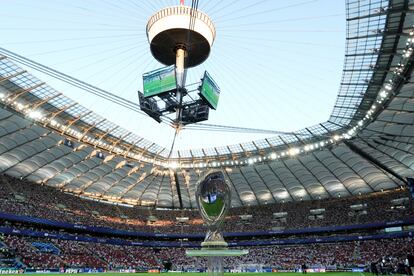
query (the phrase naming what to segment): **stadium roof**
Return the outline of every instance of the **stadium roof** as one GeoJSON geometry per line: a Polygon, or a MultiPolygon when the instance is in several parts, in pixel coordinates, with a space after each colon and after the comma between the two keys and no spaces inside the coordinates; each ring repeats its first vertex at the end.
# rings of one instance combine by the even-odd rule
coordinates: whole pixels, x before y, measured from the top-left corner
{"type": "Polygon", "coordinates": [[[181,198],[183,207],[196,208],[194,193],[198,176],[209,169],[222,168],[233,191],[232,206],[239,206],[272,203],[283,201],[321,199],[331,197],[343,197],[405,186],[406,178],[414,175],[414,94],[414,86],[411,82],[413,61],[412,48],[414,43],[413,12],[414,4],[410,1],[397,0],[385,1],[347,1],[347,39],[342,81],[336,103],[328,121],[292,133],[244,143],[213,148],[180,150],[174,152],[169,159],[169,150],[121,127],[98,115],[65,96],[20,67],[15,62],[25,63],[25,59],[4,49],[0,49],[0,95],[1,99],[0,122],[0,169],[4,173],[71,192],[112,201],[163,207],[179,207],[181,198]]]}

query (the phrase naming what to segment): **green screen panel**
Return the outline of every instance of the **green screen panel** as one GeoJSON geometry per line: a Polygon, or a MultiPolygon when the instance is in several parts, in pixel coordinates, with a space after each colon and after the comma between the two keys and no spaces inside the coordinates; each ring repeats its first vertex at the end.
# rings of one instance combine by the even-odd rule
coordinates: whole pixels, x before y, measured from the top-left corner
{"type": "Polygon", "coordinates": [[[165,92],[170,91],[176,89],[175,66],[170,66],[159,69],[143,74],[144,97],[149,97],[161,94],[165,92]]]}
{"type": "Polygon", "coordinates": [[[216,109],[218,104],[220,92],[220,89],[208,73],[207,71],[206,71],[203,78],[201,88],[200,90],[200,94],[202,97],[207,103],[211,108],[216,109]]]}

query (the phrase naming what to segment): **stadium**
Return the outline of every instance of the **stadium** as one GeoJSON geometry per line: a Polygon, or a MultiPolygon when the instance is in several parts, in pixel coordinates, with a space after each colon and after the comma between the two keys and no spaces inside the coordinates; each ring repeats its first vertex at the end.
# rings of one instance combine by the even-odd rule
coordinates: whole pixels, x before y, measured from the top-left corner
{"type": "Polygon", "coordinates": [[[290,275],[301,273],[329,275],[414,274],[414,0],[229,1],[165,0],[147,1],[125,0],[51,1],[17,0],[2,2],[0,14],[0,268],[0,274],[38,274],[89,273],[100,274],[173,273],[221,275],[225,273],[290,275]]]}

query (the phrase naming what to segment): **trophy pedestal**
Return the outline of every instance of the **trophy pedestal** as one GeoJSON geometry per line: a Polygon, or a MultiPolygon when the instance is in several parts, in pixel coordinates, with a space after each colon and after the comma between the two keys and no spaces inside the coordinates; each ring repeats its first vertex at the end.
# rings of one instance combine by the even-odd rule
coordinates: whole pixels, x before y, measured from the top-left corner
{"type": "Polygon", "coordinates": [[[243,250],[223,249],[203,249],[205,248],[198,250],[186,250],[186,255],[192,257],[224,257],[239,256],[248,254],[250,252],[247,250],[243,250]]]}
{"type": "Polygon", "coordinates": [[[223,257],[228,256],[226,257],[231,257],[244,255],[248,254],[248,250],[236,250],[224,248],[219,248],[203,248],[199,250],[186,250],[186,255],[193,257],[207,257],[208,273],[209,276],[220,276],[224,275],[223,262],[223,257]]]}

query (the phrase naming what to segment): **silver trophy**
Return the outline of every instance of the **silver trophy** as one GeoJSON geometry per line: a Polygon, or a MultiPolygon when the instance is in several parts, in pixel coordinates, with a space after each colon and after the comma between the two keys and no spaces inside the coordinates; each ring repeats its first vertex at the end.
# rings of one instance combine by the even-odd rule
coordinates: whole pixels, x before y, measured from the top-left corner
{"type": "Polygon", "coordinates": [[[197,185],[196,196],[197,205],[204,222],[208,229],[204,242],[201,243],[201,250],[186,250],[186,254],[190,256],[207,257],[208,263],[208,272],[210,276],[222,276],[224,272],[223,267],[223,257],[238,256],[248,254],[248,250],[227,249],[228,244],[224,240],[223,235],[220,230],[227,212],[230,206],[231,193],[230,188],[227,184],[224,175],[223,171],[210,171],[204,177],[203,175],[197,185]]]}
{"type": "Polygon", "coordinates": [[[215,171],[207,174],[198,184],[196,192],[196,199],[198,208],[206,226],[209,228],[204,241],[201,245],[204,248],[220,248],[227,247],[227,243],[225,242],[222,234],[220,231],[223,222],[230,205],[230,194],[231,192],[229,187],[226,183],[223,172],[219,171],[215,171]]]}

